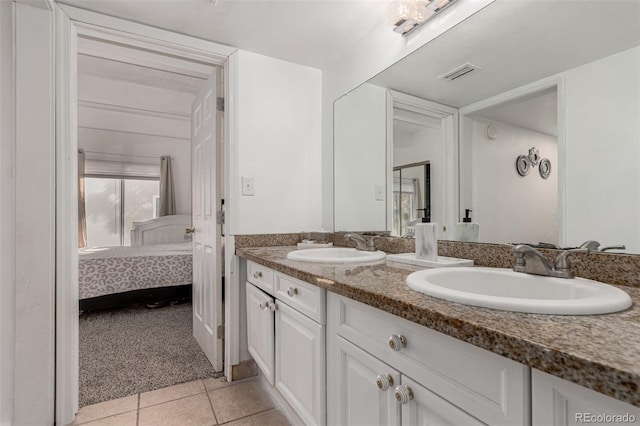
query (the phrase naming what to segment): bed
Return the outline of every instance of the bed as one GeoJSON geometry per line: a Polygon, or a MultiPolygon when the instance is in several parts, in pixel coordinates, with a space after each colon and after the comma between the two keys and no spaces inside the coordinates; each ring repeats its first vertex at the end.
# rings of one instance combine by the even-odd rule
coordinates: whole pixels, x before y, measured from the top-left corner
{"type": "Polygon", "coordinates": [[[192,271],[192,244],[189,237],[185,235],[185,228],[191,227],[191,216],[175,215],[162,217],[144,222],[134,222],[131,233],[132,246],[114,247],[96,247],[79,249],[79,295],[81,311],[112,308],[133,303],[151,303],[166,300],[187,298],[191,297],[192,271]]]}

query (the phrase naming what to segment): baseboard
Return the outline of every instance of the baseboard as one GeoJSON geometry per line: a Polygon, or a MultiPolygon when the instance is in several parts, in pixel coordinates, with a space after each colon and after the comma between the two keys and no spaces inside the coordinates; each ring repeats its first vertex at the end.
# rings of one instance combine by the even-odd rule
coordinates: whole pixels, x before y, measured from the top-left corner
{"type": "Polygon", "coordinates": [[[238,364],[232,366],[232,381],[239,380],[246,378],[252,377],[258,375],[258,369],[257,365],[253,359],[248,359],[250,360],[243,361],[238,364]]]}

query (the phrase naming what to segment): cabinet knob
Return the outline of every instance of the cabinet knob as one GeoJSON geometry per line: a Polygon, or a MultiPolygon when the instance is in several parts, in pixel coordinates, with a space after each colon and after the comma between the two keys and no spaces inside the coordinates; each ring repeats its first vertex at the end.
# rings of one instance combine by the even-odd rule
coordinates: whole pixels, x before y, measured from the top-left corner
{"type": "Polygon", "coordinates": [[[399,403],[403,405],[407,404],[410,400],[413,400],[414,396],[412,389],[408,386],[397,386],[395,390],[394,395],[396,399],[399,403]]]}
{"type": "Polygon", "coordinates": [[[255,279],[262,278],[262,272],[258,271],[257,271],[253,273],[253,276],[255,279]]]}
{"type": "Polygon", "coordinates": [[[382,374],[377,376],[376,384],[378,388],[382,391],[384,391],[388,390],[390,386],[393,386],[394,382],[393,378],[390,374],[386,373],[388,374],[382,374]]]}
{"type": "Polygon", "coordinates": [[[288,296],[293,297],[293,296],[298,294],[298,289],[293,287],[289,287],[287,291],[288,296]]]}
{"type": "Polygon", "coordinates": [[[407,343],[405,336],[401,335],[391,335],[388,342],[390,348],[394,350],[395,351],[400,351],[402,347],[406,347],[407,343]]]}
{"type": "Polygon", "coordinates": [[[260,302],[258,305],[261,310],[263,310],[268,307],[268,302],[260,302]]]}
{"type": "Polygon", "coordinates": [[[271,301],[268,305],[268,306],[270,310],[275,312],[276,311],[279,309],[277,304],[272,302],[271,301]]]}
{"type": "Polygon", "coordinates": [[[194,234],[195,232],[195,227],[191,228],[186,228],[185,230],[185,234],[190,235],[194,234]]]}

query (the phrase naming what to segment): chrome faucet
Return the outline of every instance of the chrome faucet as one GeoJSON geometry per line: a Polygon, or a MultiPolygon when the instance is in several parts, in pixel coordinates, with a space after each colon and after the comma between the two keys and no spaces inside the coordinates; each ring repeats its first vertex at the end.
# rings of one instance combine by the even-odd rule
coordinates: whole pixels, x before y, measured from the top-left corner
{"type": "Polygon", "coordinates": [[[598,241],[592,240],[588,240],[578,247],[581,248],[586,248],[590,250],[591,251],[597,251],[604,252],[610,250],[625,250],[627,246],[623,245],[617,245],[604,247],[600,249],[599,250],[600,244],[598,241]]]}
{"type": "Polygon", "coordinates": [[[352,241],[356,243],[356,250],[365,251],[376,251],[375,244],[375,239],[378,237],[374,236],[368,240],[360,234],[354,233],[348,233],[343,237],[346,239],[352,241]]]}
{"type": "Polygon", "coordinates": [[[513,271],[559,278],[574,278],[569,261],[569,256],[575,253],[588,253],[591,251],[587,248],[572,249],[564,251],[558,255],[553,263],[548,260],[536,249],[527,245],[518,245],[514,247],[515,263],[513,271]]]}
{"type": "Polygon", "coordinates": [[[589,249],[591,251],[598,251],[600,244],[598,241],[593,240],[590,240],[586,241],[577,248],[585,249],[589,249]]]}
{"type": "Polygon", "coordinates": [[[600,249],[600,252],[604,252],[610,250],[626,250],[626,246],[624,245],[613,245],[615,246],[610,246],[604,247],[600,249]]]}

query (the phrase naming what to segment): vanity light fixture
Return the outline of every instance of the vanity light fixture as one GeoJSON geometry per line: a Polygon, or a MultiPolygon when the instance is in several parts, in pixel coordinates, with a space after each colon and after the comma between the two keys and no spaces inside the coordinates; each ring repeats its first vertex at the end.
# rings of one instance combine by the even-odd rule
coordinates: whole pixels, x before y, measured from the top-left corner
{"type": "Polygon", "coordinates": [[[389,25],[394,27],[394,31],[403,35],[407,34],[430,19],[451,4],[457,0],[395,0],[390,3],[388,7],[388,21],[389,25]]]}

